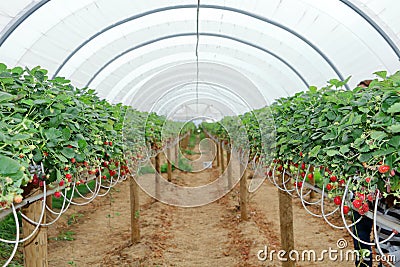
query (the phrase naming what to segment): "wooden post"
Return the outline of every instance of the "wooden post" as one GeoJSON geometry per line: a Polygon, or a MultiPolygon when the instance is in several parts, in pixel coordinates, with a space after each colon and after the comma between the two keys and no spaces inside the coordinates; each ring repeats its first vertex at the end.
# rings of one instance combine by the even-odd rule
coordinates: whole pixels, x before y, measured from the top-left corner
{"type": "MultiPolygon", "coordinates": [[[[311,191],[309,195],[309,199],[311,203],[312,201],[316,196],[316,192],[314,190],[310,189],[311,191]]],[[[315,176],[313,180],[309,181],[311,185],[315,186],[315,176]]],[[[309,173],[314,173],[314,168],[312,165],[309,170],[309,173]]],[[[323,171],[325,171],[324,169],[323,171]]]]}
{"type": "MultiPolygon", "coordinates": [[[[46,197],[46,204],[51,210],[53,206],[52,207],[52,203],[53,195],[50,195],[46,197]]],[[[55,218],[51,212],[49,211],[47,211],[47,217],[51,218],[49,219],[51,220],[55,219],[55,218]]]]}
{"type": "MultiPolygon", "coordinates": [[[[47,235],[47,227],[40,227],[36,235],[24,243],[24,248],[23,246],[24,254],[24,267],[48,267],[48,255],[47,246],[48,242],[47,235]]],[[[39,221],[43,205],[42,201],[36,201],[23,209],[23,213],[29,218],[34,221],[39,221]]],[[[23,220],[23,235],[28,236],[36,227],[25,220],[23,220]]],[[[43,222],[47,221],[46,220],[46,211],[43,216],[43,222]]]]}
{"type": "Polygon", "coordinates": [[[227,176],[228,182],[228,189],[231,189],[232,187],[232,165],[233,163],[231,161],[232,156],[231,155],[231,151],[228,147],[227,154],[227,174],[228,178],[227,176]]]}
{"type": "Polygon", "coordinates": [[[140,242],[140,230],[139,221],[140,215],[139,194],[139,190],[138,185],[133,175],[130,175],[130,193],[131,215],[131,244],[135,244],[140,242]]]}
{"type": "Polygon", "coordinates": [[[175,147],[175,167],[178,168],[179,168],[179,142],[177,142],[177,145],[175,147]]]}
{"type": "Polygon", "coordinates": [[[224,161],[224,152],[223,145],[223,141],[221,141],[220,144],[220,156],[221,160],[220,158],[221,168],[221,172],[222,174],[225,170],[224,161]]]}
{"type": "MultiPolygon", "coordinates": [[[[294,241],[293,220],[292,197],[286,192],[282,190],[278,190],[279,192],[279,205],[280,221],[281,243],[281,249],[288,252],[294,250],[294,241]]],[[[289,260],[281,263],[283,267],[291,267],[295,266],[295,262],[289,260]]],[[[279,184],[282,188],[283,184],[283,176],[279,174],[279,184]]]]}
{"type": "Polygon", "coordinates": [[[241,219],[245,221],[248,221],[248,214],[247,209],[248,199],[247,180],[247,170],[243,164],[242,163],[238,163],[240,164],[240,172],[242,175],[240,181],[240,203],[241,219]]]}
{"type": "Polygon", "coordinates": [[[160,174],[161,176],[160,156],[158,152],[155,157],[155,196],[157,200],[160,198],[160,174]]]}
{"type": "Polygon", "coordinates": [[[171,159],[172,161],[171,156],[171,147],[168,147],[167,150],[167,171],[168,177],[167,175],[167,179],[170,183],[172,180],[172,168],[171,159]]]}
{"type": "Polygon", "coordinates": [[[218,141],[216,144],[217,150],[216,155],[217,163],[217,167],[221,166],[220,165],[220,144],[218,141]]]}

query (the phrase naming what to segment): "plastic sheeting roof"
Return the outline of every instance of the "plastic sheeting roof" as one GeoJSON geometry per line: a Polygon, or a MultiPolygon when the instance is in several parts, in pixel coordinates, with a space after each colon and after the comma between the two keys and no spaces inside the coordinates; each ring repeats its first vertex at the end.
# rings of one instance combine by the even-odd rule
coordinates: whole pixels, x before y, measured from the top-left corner
{"type": "Polygon", "coordinates": [[[323,86],[331,78],[343,79],[351,75],[349,87],[353,87],[361,80],[373,77],[372,73],[379,70],[387,70],[389,74],[399,70],[400,24],[400,1],[392,0],[261,0],[256,1],[192,0],[135,1],[129,0],[20,0],[0,2],[0,60],[10,66],[19,65],[31,67],[39,65],[49,70],[49,74],[67,77],[78,87],[88,86],[96,89],[100,96],[115,102],[130,104],[141,110],[162,112],[166,114],[176,110],[172,117],[182,119],[209,113],[216,117],[240,113],[266,105],[279,97],[286,96],[305,89],[310,85],[323,86]]]}

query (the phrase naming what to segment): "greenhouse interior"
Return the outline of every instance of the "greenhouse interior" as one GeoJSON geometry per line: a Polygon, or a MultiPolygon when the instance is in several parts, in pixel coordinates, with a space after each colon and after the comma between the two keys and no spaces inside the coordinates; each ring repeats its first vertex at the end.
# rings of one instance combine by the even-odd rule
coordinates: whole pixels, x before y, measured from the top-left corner
{"type": "Polygon", "coordinates": [[[140,1],[118,0],[18,0],[0,2],[0,266],[46,267],[51,266],[205,266],[250,267],[257,266],[400,267],[400,15],[400,2],[395,0],[186,0],[140,1]]]}

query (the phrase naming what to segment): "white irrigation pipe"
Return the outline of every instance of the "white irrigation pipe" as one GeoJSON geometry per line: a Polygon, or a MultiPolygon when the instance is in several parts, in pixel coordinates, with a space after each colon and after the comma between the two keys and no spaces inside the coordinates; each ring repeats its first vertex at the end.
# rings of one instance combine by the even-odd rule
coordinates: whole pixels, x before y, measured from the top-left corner
{"type": "Polygon", "coordinates": [[[292,192],[295,191],[295,188],[291,189],[288,189],[286,186],[286,184],[291,182],[291,176],[290,178],[288,174],[288,178],[289,177],[286,181],[284,180],[286,176],[286,168],[283,169],[282,180],[282,184],[284,188],[285,191],[291,196],[293,196],[292,192]]]}
{"type": "MultiPolygon", "coordinates": [[[[306,172],[306,175],[304,176],[300,190],[300,196],[301,202],[306,211],[310,214],[315,217],[321,218],[323,216],[319,214],[316,214],[311,211],[307,208],[305,198],[304,200],[303,189],[305,184],[305,180],[307,176],[308,171],[310,167],[311,166],[309,166],[306,172]]],[[[316,201],[314,204],[317,203],[316,201]]]]}
{"type": "MultiPolygon", "coordinates": [[[[341,215],[344,225],[344,226],[348,232],[354,239],[363,244],[371,246],[375,244],[371,242],[366,242],[358,238],[353,232],[350,228],[351,227],[356,225],[362,218],[361,216],[356,222],[355,222],[349,225],[348,225],[343,212],[344,201],[342,201],[341,208],[341,215]]],[[[343,199],[347,199],[346,198],[348,192],[349,186],[354,177],[348,177],[350,178],[347,183],[345,189],[343,196],[343,199]]],[[[378,241],[379,243],[379,240],[378,241]]]]}
{"type": "MultiPolygon", "coordinates": [[[[98,177],[97,177],[94,179],[96,184],[95,185],[95,192],[91,191],[93,190],[89,190],[92,194],[92,196],[88,197],[85,196],[80,193],[78,188],[76,187],[75,186],[73,191],[75,191],[76,192],[78,196],[86,200],[90,200],[94,198],[92,197],[97,194],[96,193],[98,186],[98,177]]],[[[75,183],[76,185],[76,182],[75,183]]]]}
{"type": "MultiPolygon", "coordinates": [[[[112,175],[110,178],[109,184],[108,186],[104,185],[102,185],[100,186],[104,189],[108,189],[105,194],[101,195],[98,196],[103,196],[108,193],[111,188],[117,185],[120,181],[121,176],[120,173],[121,173],[120,166],[118,166],[118,175],[116,181],[115,179],[115,183],[113,183],[114,178],[112,175]]],[[[88,187],[87,184],[86,186],[88,187]]]]}
{"type": "MultiPolygon", "coordinates": [[[[23,239],[19,239],[18,242],[20,243],[24,242],[28,240],[33,236],[35,235],[39,228],[44,216],[45,212],[46,203],[44,197],[42,201],[43,203],[42,210],[40,216],[39,221],[40,222],[36,223],[30,219],[25,215],[22,212],[21,214],[22,218],[29,222],[33,224],[36,224],[36,226],[32,233],[23,239]]],[[[18,241],[12,241],[1,239],[0,240],[2,242],[12,244],[16,243],[18,241]]],[[[44,193],[45,196],[46,194],[46,183],[47,182],[43,181],[44,193]]],[[[18,222],[18,218],[16,222],[17,224],[18,222]]]]}
{"type": "MultiPolygon", "coordinates": [[[[96,182],[96,186],[97,190],[96,189],[94,194],[89,198],[87,202],[79,203],[75,202],[71,200],[68,200],[71,204],[79,206],[83,206],[92,202],[97,196],[99,192],[101,187],[97,185],[100,184],[101,186],[101,180],[100,183],[97,181],[100,177],[100,181],[101,179],[101,170],[99,170],[99,171],[100,176],[95,178],[96,182]]],[[[61,193],[64,198],[66,198],[66,195],[65,195],[61,193]]],[[[76,188],[75,186],[75,190],[76,192],[76,188]]]]}
{"type": "MultiPolygon", "coordinates": [[[[380,195],[380,194],[379,190],[378,190],[375,203],[374,208],[373,222],[374,238],[376,242],[376,247],[379,253],[383,256],[384,254],[380,245],[390,240],[395,234],[394,232],[386,239],[380,242],[379,243],[379,238],[377,229],[376,220],[378,203],[380,195]]],[[[393,267],[395,267],[395,265],[394,265],[388,261],[386,261],[386,263],[393,267]]]]}
{"type": "MultiPolygon", "coordinates": [[[[324,219],[330,226],[336,229],[345,229],[345,227],[343,226],[338,226],[332,223],[328,220],[328,217],[332,215],[337,211],[341,208],[340,207],[336,207],[331,213],[325,214],[324,206],[325,192],[324,193],[325,187],[323,187],[322,190],[322,195],[321,208],[321,212],[324,219]]],[[[342,202],[345,202],[345,200],[343,197],[342,202]]]]}
{"type": "Polygon", "coordinates": [[[299,195],[301,199],[302,203],[304,203],[310,205],[315,205],[317,204],[322,200],[320,199],[314,202],[310,202],[305,200],[304,197],[309,195],[313,191],[310,187],[310,190],[306,193],[304,195],[303,190],[305,183],[306,185],[306,181],[305,181],[307,176],[305,175],[302,181],[302,185],[300,191],[300,195],[299,195]]]}
{"type": "Polygon", "coordinates": [[[19,221],[17,213],[13,203],[12,204],[12,210],[14,217],[14,218],[16,225],[16,238],[14,242],[14,247],[12,252],[10,256],[6,262],[4,263],[3,267],[7,266],[12,260],[14,257],[16,253],[18,246],[18,245],[20,242],[20,232],[19,221]]]}
{"type": "MultiPolygon", "coordinates": [[[[57,215],[57,217],[50,222],[42,223],[41,222],[41,226],[49,226],[55,223],[61,216],[64,213],[68,210],[69,206],[70,203],[68,203],[66,208],[64,209],[66,201],[65,197],[61,208],[61,210],[57,215]]],[[[48,207],[47,202],[46,205],[46,209],[52,213],[53,214],[57,213],[55,212],[48,207]]],[[[35,224],[34,222],[33,224],[35,224]]],[[[66,192],[66,189],[65,190],[66,192]]],[[[72,195],[71,196],[72,198],[72,195]]]]}

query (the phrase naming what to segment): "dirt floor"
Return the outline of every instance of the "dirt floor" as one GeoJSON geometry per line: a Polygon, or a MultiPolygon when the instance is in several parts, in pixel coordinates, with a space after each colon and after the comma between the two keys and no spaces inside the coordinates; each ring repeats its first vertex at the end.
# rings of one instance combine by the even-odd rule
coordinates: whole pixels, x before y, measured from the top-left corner
{"type": "MultiPolygon", "coordinates": [[[[240,220],[240,213],[238,205],[238,185],[224,197],[210,204],[194,208],[179,208],[156,202],[141,190],[140,195],[141,209],[140,214],[141,240],[139,244],[130,245],[129,187],[127,182],[117,185],[108,196],[97,199],[91,204],[81,207],[73,206],[61,220],[49,229],[50,238],[49,251],[49,266],[204,266],[282,266],[278,259],[261,261],[257,257],[258,251],[268,246],[268,251],[280,249],[280,240],[278,198],[278,191],[269,181],[265,181],[258,191],[250,196],[250,220],[246,222],[240,220]],[[59,240],[66,236],[72,236],[74,240],[70,241],[59,240]]],[[[318,256],[323,249],[337,249],[336,241],[343,237],[352,248],[351,239],[345,231],[333,229],[320,218],[315,218],[306,212],[297,198],[293,200],[295,250],[316,250],[318,256]]],[[[206,184],[217,177],[221,171],[215,166],[198,173],[186,173],[175,170],[173,174],[173,182],[183,185],[206,184]]],[[[317,262],[300,262],[295,266],[354,266],[353,262],[334,262],[327,259],[317,262]]],[[[145,174],[140,179],[154,179],[154,174],[145,174]]],[[[234,172],[239,171],[235,167],[234,172]]]]}

